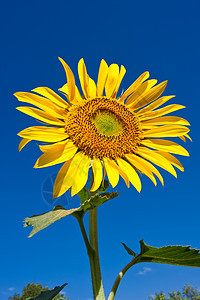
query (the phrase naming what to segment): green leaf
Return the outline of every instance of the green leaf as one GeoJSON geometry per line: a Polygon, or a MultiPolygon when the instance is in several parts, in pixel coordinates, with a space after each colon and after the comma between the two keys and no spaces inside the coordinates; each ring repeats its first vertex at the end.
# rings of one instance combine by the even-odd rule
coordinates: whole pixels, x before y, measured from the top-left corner
{"type": "MultiPolygon", "coordinates": [[[[81,201],[81,205],[82,204],[87,200],[90,198],[90,194],[90,190],[85,186],[77,195],[78,195],[81,201]]],[[[106,191],[110,185],[108,180],[103,180],[101,183],[100,187],[94,192],[91,193],[93,195],[95,195],[106,191]]]]}
{"type": "Polygon", "coordinates": [[[106,192],[108,193],[97,194],[93,196],[87,201],[86,200],[82,206],[85,213],[88,209],[92,209],[101,205],[109,200],[110,200],[118,196],[120,194],[117,192],[111,192],[113,193],[106,192]]]}
{"type": "Polygon", "coordinates": [[[122,243],[122,244],[129,255],[133,256],[134,258],[137,254],[135,252],[128,247],[127,248],[126,244],[122,243]]]}
{"type": "Polygon", "coordinates": [[[110,185],[108,180],[104,179],[101,184],[97,191],[98,193],[105,192],[108,188],[110,185]]]}
{"type": "Polygon", "coordinates": [[[200,255],[199,250],[195,249],[191,249],[190,246],[166,246],[159,248],[154,247],[146,245],[142,239],[140,242],[141,252],[139,256],[139,262],[151,262],[167,264],[182,266],[195,267],[200,267],[200,255]]]}
{"type": "Polygon", "coordinates": [[[56,287],[52,290],[43,291],[37,296],[33,298],[30,298],[30,300],[52,300],[64,287],[68,284],[66,283],[64,284],[60,287],[58,286],[56,287]]]}
{"type": "Polygon", "coordinates": [[[81,201],[81,203],[82,205],[85,201],[89,199],[89,191],[87,187],[85,187],[76,195],[78,195],[81,201]]]}
{"type": "MultiPolygon", "coordinates": [[[[150,246],[144,243],[144,239],[140,241],[140,246],[141,250],[140,254],[136,255],[132,261],[133,265],[137,263],[146,262],[150,262],[166,264],[182,266],[195,267],[200,267],[200,255],[199,250],[195,249],[191,249],[190,246],[166,246],[159,248],[150,246]]],[[[126,246],[129,250],[129,252],[133,250],[130,249],[126,246]]]]}
{"type": "Polygon", "coordinates": [[[63,207],[58,205],[52,211],[39,215],[35,215],[31,217],[26,218],[24,222],[24,227],[31,226],[33,226],[33,229],[29,236],[30,237],[31,237],[38,232],[47,227],[53,223],[69,215],[73,215],[75,216],[77,215],[82,217],[87,211],[94,208],[99,206],[107,201],[116,197],[120,194],[116,192],[111,192],[113,193],[103,193],[99,195],[97,194],[93,196],[88,200],[85,201],[80,207],[73,209],[67,210],[63,207]]]}
{"type": "Polygon", "coordinates": [[[78,209],[73,209],[67,210],[61,206],[57,205],[52,211],[38,215],[34,215],[31,217],[26,218],[24,222],[24,227],[31,226],[33,226],[33,229],[29,236],[30,237],[31,237],[36,233],[47,227],[54,222],[59,220],[68,215],[72,214],[73,212],[77,210],[78,209]]]}

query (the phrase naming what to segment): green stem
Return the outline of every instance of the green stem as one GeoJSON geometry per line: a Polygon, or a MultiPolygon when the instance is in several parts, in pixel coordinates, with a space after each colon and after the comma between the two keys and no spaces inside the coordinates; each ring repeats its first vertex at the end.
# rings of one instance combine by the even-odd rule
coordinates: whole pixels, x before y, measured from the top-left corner
{"type": "Polygon", "coordinates": [[[135,264],[136,264],[137,259],[135,257],[133,260],[124,267],[117,277],[115,281],[111,291],[107,300],[112,300],[114,299],[119,285],[123,277],[128,270],[135,264]]]}
{"type": "Polygon", "coordinates": [[[83,237],[87,250],[88,256],[94,252],[93,248],[92,248],[88,239],[87,233],[86,232],[83,221],[83,218],[78,216],[79,215],[74,215],[78,221],[81,231],[83,237]]]}
{"type": "Polygon", "coordinates": [[[91,273],[93,290],[94,298],[94,300],[105,300],[104,292],[103,287],[101,275],[100,264],[99,259],[98,242],[97,221],[97,208],[95,208],[89,211],[89,232],[90,244],[94,251],[88,254],[90,262],[91,273]]]}

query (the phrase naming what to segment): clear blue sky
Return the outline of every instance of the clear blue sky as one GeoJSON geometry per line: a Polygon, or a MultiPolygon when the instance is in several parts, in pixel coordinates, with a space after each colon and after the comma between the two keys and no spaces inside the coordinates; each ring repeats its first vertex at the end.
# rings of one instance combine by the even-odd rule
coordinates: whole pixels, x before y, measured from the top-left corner
{"type": "MultiPolygon", "coordinates": [[[[147,177],[142,179],[143,187],[141,194],[137,193],[133,187],[128,190],[122,180],[115,190],[120,191],[120,196],[99,208],[99,244],[105,290],[108,293],[117,274],[130,259],[119,242],[124,242],[135,251],[139,251],[139,240],[144,238],[146,243],[156,247],[171,244],[191,245],[196,248],[200,248],[200,232],[199,213],[200,208],[199,185],[199,150],[200,146],[199,131],[199,114],[200,106],[199,91],[200,45],[199,36],[200,24],[199,20],[200,2],[196,0],[189,2],[184,0],[171,1],[104,1],[37,1],[3,1],[1,5],[0,29],[1,35],[0,59],[1,89],[1,206],[0,229],[1,240],[0,255],[0,299],[5,300],[15,292],[19,292],[29,282],[40,282],[51,287],[68,282],[65,292],[73,300],[88,300],[92,298],[89,265],[84,244],[76,220],[72,217],[65,218],[28,240],[30,229],[23,228],[22,223],[25,217],[45,212],[51,209],[41,193],[45,181],[48,177],[57,173],[59,166],[35,170],[33,166],[40,153],[34,142],[19,154],[17,149],[20,139],[16,134],[24,128],[36,124],[33,119],[15,110],[18,101],[11,95],[17,91],[29,91],[38,86],[47,86],[57,91],[65,82],[64,71],[57,57],[65,59],[77,76],[77,63],[80,58],[84,58],[90,75],[96,79],[100,61],[103,57],[109,64],[114,63],[123,64],[128,71],[121,87],[125,89],[144,71],[149,70],[152,78],[157,78],[159,82],[168,79],[169,83],[165,94],[176,94],[175,103],[187,106],[178,114],[190,121],[192,125],[191,132],[193,143],[188,141],[186,147],[191,154],[190,158],[179,157],[185,168],[185,173],[178,172],[178,180],[161,170],[165,180],[164,189],[159,182],[156,188],[147,177]]],[[[153,264],[139,264],[127,273],[119,289],[116,300],[145,300],[150,293],[181,289],[186,282],[200,288],[200,269],[153,264]]],[[[76,199],[65,207],[72,207],[78,204],[76,199]]]]}

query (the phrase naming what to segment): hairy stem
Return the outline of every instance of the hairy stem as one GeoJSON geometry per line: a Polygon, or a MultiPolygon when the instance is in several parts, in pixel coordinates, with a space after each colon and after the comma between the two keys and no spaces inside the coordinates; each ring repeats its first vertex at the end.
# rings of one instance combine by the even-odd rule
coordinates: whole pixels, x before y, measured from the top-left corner
{"type": "Polygon", "coordinates": [[[88,237],[84,226],[83,219],[83,218],[76,215],[75,216],[78,221],[81,231],[83,237],[87,250],[88,256],[94,252],[93,248],[92,248],[88,239],[88,237]]]}
{"type": "Polygon", "coordinates": [[[93,290],[94,298],[94,300],[105,300],[104,292],[103,287],[101,275],[100,264],[99,259],[98,242],[97,221],[97,208],[92,209],[94,210],[90,210],[89,215],[89,232],[90,244],[93,250],[93,251],[88,254],[90,262],[91,273],[93,290]]]}
{"type": "Polygon", "coordinates": [[[134,258],[133,260],[124,267],[117,277],[115,281],[111,291],[107,300],[112,300],[114,299],[119,285],[123,277],[128,270],[135,264],[136,264],[137,259],[134,258]]]}

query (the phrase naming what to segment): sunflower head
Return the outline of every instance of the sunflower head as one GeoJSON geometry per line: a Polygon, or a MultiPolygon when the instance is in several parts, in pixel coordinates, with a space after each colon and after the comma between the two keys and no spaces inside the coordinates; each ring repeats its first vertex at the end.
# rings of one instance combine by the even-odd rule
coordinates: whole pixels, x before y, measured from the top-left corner
{"type": "Polygon", "coordinates": [[[58,197],[70,189],[73,196],[78,193],[87,182],[89,169],[91,168],[94,176],[93,185],[90,190],[96,192],[106,174],[113,187],[117,185],[120,175],[128,187],[130,182],[140,193],[141,187],[141,181],[138,173],[143,174],[150,178],[156,186],[155,176],[163,183],[163,179],[156,167],[161,167],[176,177],[174,166],[183,171],[182,164],[171,154],[189,155],[187,151],[177,143],[165,138],[180,138],[185,141],[185,137],[190,138],[188,134],[189,130],[186,126],[190,125],[186,120],[169,114],[185,107],[178,104],[162,105],[175,96],[161,96],[167,84],[167,80],[157,85],[157,80],[153,79],[149,80],[149,72],[145,72],[140,76],[133,83],[121,96],[117,97],[118,90],[126,71],[123,65],[119,68],[118,64],[112,64],[108,67],[107,63],[103,60],[101,61],[98,75],[97,84],[89,77],[83,58],[78,62],[78,72],[83,95],[76,86],[74,76],[70,68],[63,60],[59,58],[66,72],[67,83],[59,90],[66,98],[66,101],[48,87],[35,88],[31,93],[19,92],[15,94],[19,101],[26,102],[32,105],[19,107],[17,109],[43,122],[44,126],[35,126],[24,129],[18,135],[23,138],[19,146],[20,151],[29,141],[36,140],[44,143],[38,147],[43,153],[36,162],[35,168],[45,167],[63,163],[62,167],[58,173],[54,186],[54,197],[58,197]]]}

